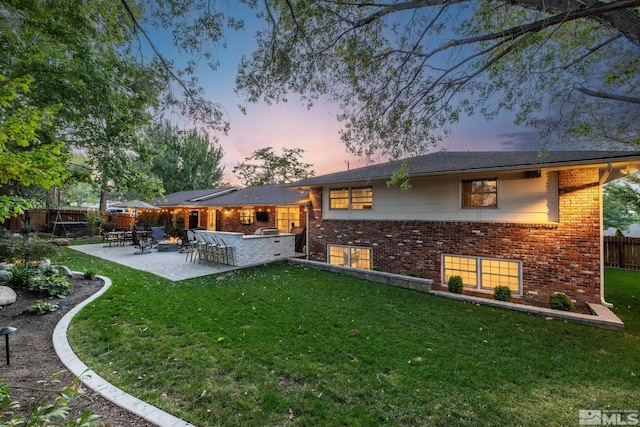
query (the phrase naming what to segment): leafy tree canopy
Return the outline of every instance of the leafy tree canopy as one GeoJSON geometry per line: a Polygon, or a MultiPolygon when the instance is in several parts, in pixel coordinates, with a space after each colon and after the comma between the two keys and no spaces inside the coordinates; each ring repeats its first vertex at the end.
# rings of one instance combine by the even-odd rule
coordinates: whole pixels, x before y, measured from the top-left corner
{"type": "Polygon", "coordinates": [[[0,0],[0,149],[1,154],[0,193],[12,196],[2,199],[5,212],[16,212],[29,205],[25,199],[14,194],[15,185],[49,187],[60,184],[71,175],[66,168],[70,153],[78,150],[89,157],[95,172],[93,176],[103,191],[133,191],[151,198],[162,191],[161,182],[146,174],[145,166],[157,154],[142,136],[142,131],[154,115],[170,114],[185,121],[192,121],[213,130],[226,132],[228,127],[222,107],[205,99],[195,74],[195,65],[201,55],[215,68],[212,46],[224,45],[223,28],[240,29],[242,23],[217,12],[208,2],[168,0],[160,3],[146,0],[94,1],[59,0],[52,2],[33,0],[0,0]],[[162,57],[147,32],[149,28],[157,30],[170,30],[177,48],[192,58],[180,68],[162,57]]]}
{"type": "Polygon", "coordinates": [[[604,189],[604,204],[603,215],[605,228],[614,227],[621,230],[627,230],[629,226],[636,223],[640,223],[640,179],[636,176],[628,176],[626,179],[607,184],[604,189]]]}
{"type": "Polygon", "coordinates": [[[303,163],[300,158],[306,150],[298,148],[291,149],[285,148],[282,149],[282,155],[277,155],[274,151],[272,147],[267,147],[254,151],[252,155],[246,158],[244,162],[238,163],[233,169],[233,173],[241,182],[245,186],[288,183],[314,176],[314,172],[311,168],[311,164],[303,163]]]}
{"type": "Polygon", "coordinates": [[[238,88],[252,101],[284,102],[289,92],[301,93],[311,105],[320,98],[328,98],[340,103],[342,112],[338,118],[345,124],[340,138],[355,155],[397,157],[423,152],[442,138],[462,114],[480,113],[490,119],[502,110],[514,110],[517,122],[540,128],[542,142],[554,138],[567,143],[578,139],[598,144],[639,143],[638,126],[640,115],[640,0],[602,2],[591,0],[545,1],[519,0],[507,2],[482,0],[358,2],[272,0],[264,2],[262,16],[269,26],[257,36],[258,48],[242,62],[237,79],[238,88]]]}
{"type": "Polygon", "coordinates": [[[224,153],[221,147],[210,140],[209,136],[196,130],[182,131],[168,122],[157,123],[149,129],[147,137],[154,146],[161,147],[164,153],[155,158],[153,162],[152,172],[161,179],[164,188],[167,193],[172,193],[185,190],[206,189],[219,186],[223,176],[224,169],[220,164],[224,153]]]}

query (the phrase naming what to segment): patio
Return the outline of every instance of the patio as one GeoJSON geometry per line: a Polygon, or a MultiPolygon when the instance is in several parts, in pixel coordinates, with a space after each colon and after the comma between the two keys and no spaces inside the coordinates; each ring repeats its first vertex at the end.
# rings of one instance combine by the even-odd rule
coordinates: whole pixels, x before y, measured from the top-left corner
{"type": "Polygon", "coordinates": [[[227,265],[220,265],[220,268],[202,264],[186,261],[186,254],[175,251],[170,251],[160,252],[154,249],[150,253],[140,255],[134,253],[138,251],[134,246],[129,245],[123,246],[106,246],[103,243],[87,245],[71,246],[68,248],[90,255],[114,262],[139,270],[146,271],[164,278],[174,281],[176,281],[234,270],[240,268],[227,265]]]}

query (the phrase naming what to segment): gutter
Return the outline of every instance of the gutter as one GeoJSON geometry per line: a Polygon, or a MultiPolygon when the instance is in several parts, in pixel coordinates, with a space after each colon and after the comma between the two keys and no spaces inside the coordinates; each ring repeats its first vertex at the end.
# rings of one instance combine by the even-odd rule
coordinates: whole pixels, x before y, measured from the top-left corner
{"type": "Polygon", "coordinates": [[[600,291],[600,303],[605,307],[609,308],[613,307],[613,304],[606,302],[605,298],[604,275],[604,237],[603,230],[604,232],[603,209],[603,186],[606,181],[611,174],[613,166],[611,162],[609,162],[606,170],[603,174],[599,181],[600,187],[599,195],[600,215],[600,284],[601,282],[600,291]]]}

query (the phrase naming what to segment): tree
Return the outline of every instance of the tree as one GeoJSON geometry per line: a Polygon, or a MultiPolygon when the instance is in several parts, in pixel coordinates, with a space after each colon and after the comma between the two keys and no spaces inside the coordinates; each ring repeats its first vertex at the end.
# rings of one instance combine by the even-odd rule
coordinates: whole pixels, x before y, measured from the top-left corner
{"type": "Polygon", "coordinates": [[[266,147],[255,151],[241,163],[238,163],[233,169],[233,173],[241,182],[244,186],[288,183],[314,176],[314,172],[311,168],[311,164],[303,163],[299,160],[305,150],[298,148],[291,149],[285,148],[282,149],[282,155],[275,154],[272,147],[266,147]]]}
{"type": "Polygon", "coordinates": [[[212,142],[206,133],[200,133],[196,130],[180,131],[176,127],[166,122],[156,124],[149,129],[147,137],[154,146],[161,147],[164,153],[154,159],[151,171],[161,179],[164,188],[167,193],[172,193],[185,190],[206,189],[218,186],[222,180],[224,169],[220,164],[224,153],[221,147],[212,142]]]}
{"type": "Polygon", "coordinates": [[[18,187],[40,186],[46,188],[59,184],[66,178],[66,170],[64,164],[68,157],[63,153],[63,144],[59,141],[51,138],[50,130],[52,109],[33,107],[27,101],[32,80],[26,76],[9,80],[0,73],[0,222],[4,222],[7,218],[21,214],[33,204],[28,198],[9,190],[18,187]]]}
{"type": "Polygon", "coordinates": [[[561,2],[524,0],[491,2],[477,0],[431,1],[355,2],[278,0],[265,2],[263,16],[269,27],[257,35],[258,47],[250,57],[243,59],[237,79],[238,88],[251,101],[277,102],[285,100],[289,91],[302,94],[310,106],[324,96],[340,103],[342,113],[337,117],[345,124],[340,136],[349,151],[357,155],[397,157],[423,152],[443,137],[462,114],[483,113],[489,120],[502,110],[514,110],[517,122],[539,127],[542,140],[557,138],[565,142],[579,139],[596,143],[640,143],[637,124],[640,117],[640,25],[639,0],[624,0],[609,2],[568,0],[561,2]]]}
{"type": "Polygon", "coordinates": [[[636,176],[629,176],[621,182],[614,182],[606,185],[604,189],[604,211],[603,216],[605,228],[614,227],[621,230],[628,229],[630,225],[640,222],[640,194],[637,189],[640,181],[636,176]]]}
{"type": "MultiPolygon", "coordinates": [[[[89,156],[95,169],[95,177],[103,191],[102,204],[104,208],[106,192],[112,190],[131,191],[150,196],[161,192],[160,182],[146,175],[144,166],[156,154],[141,136],[152,115],[172,114],[186,121],[191,120],[216,131],[226,131],[228,127],[222,107],[205,99],[194,75],[196,60],[192,58],[180,69],[162,57],[145,30],[145,24],[158,28],[171,28],[177,47],[193,56],[200,54],[216,63],[205,49],[221,41],[224,17],[203,2],[169,0],[161,3],[136,0],[78,2],[74,0],[43,2],[36,0],[1,0],[0,8],[0,132],[9,139],[0,142],[3,170],[0,174],[0,184],[19,179],[21,185],[57,186],[65,179],[68,154],[73,150],[80,150],[89,156]],[[193,25],[185,24],[181,16],[196,12],[193,25]]],[[[25,199],[10,193],[17,185],[6,185],[0,192],[0,212],[15,213],[27,205],[25,199]]],[[[241,28],[241,21],[229,20],[228,27],[241,28]]]]}

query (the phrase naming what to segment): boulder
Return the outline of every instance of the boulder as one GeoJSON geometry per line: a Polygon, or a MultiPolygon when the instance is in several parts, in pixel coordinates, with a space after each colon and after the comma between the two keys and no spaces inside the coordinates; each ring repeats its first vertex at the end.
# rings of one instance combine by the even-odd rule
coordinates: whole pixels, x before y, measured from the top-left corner
{"type": "Polygon", "coordinates": [[[16,299],[17,299],[17,295],[14,290],[8,287],[4,286],[0,286],[0,306],[1,306],[9,305],[15,303],[16,299]]]}
{"type": "Polygon", "coordinates": [[[0,283],[9,281],[11,279],[12,275],[12,274],[10,271],[6,270],[0,270],[0,283]]]}
{"type": "Polygon", "coordinates": [[[63,266],[57,265],[52,267],[69,278],[71,278],[73,277],[73,273],[67,266],[63,266]]]}
{"type": "Polygon", "coordinates": [[[3,262],[4,263],[0,263],[0,270],[11,270],[14,266],[14,264],[3,262]]]}

